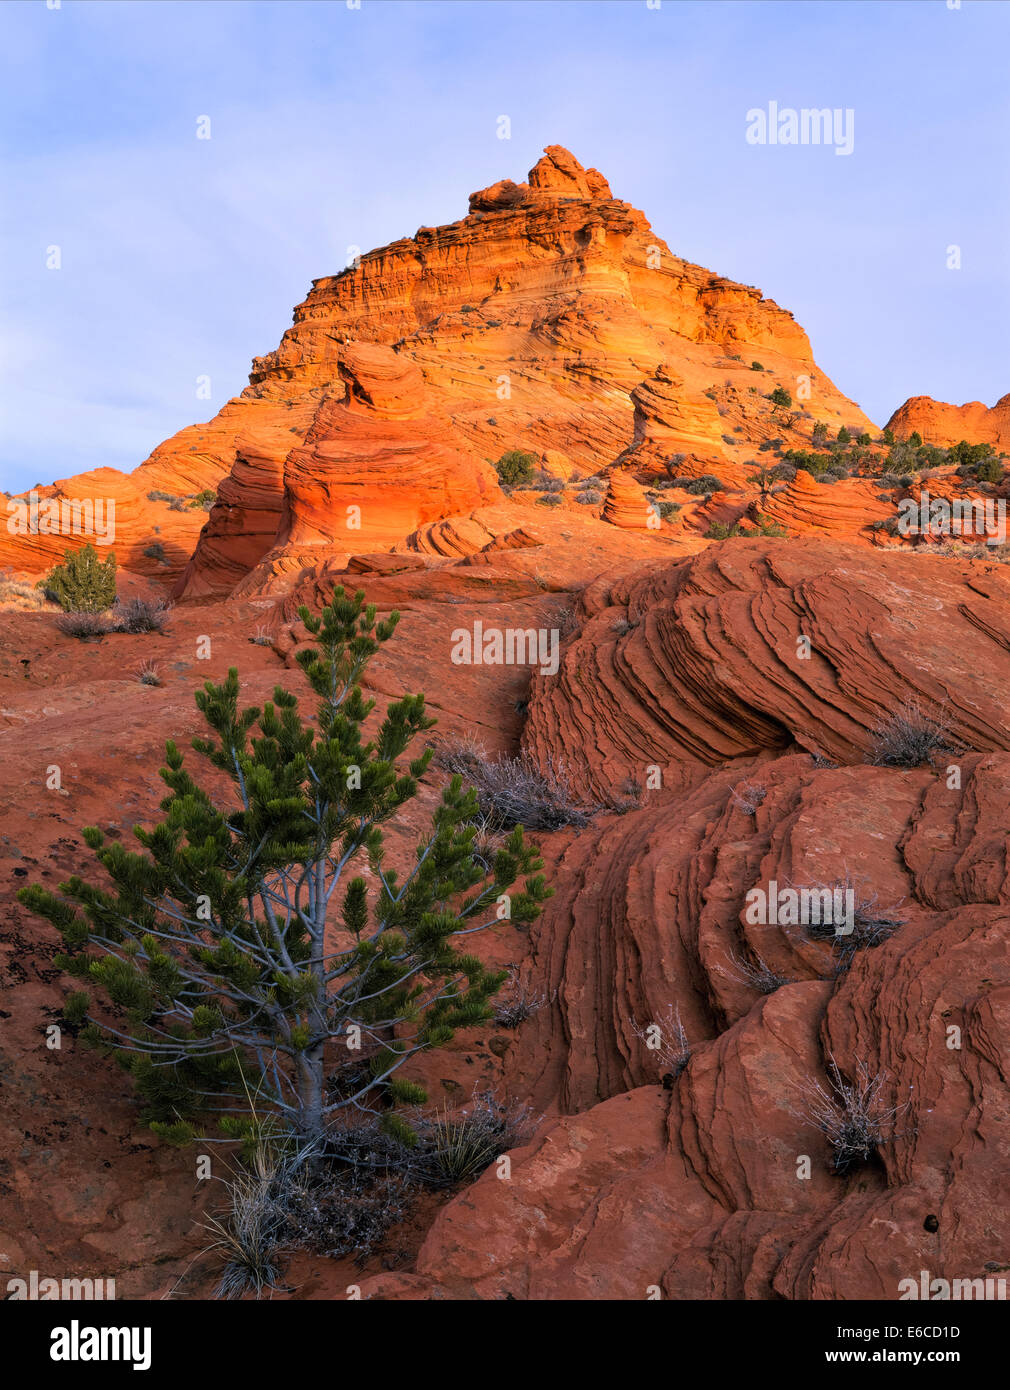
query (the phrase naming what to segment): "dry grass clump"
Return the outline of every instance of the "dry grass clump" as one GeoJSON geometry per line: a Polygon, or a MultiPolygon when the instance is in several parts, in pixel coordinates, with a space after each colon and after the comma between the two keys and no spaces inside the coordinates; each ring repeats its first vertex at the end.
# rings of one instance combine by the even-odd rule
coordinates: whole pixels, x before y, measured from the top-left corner
{"type": "Polygon", "coordinates": [[[831,920],[808,923],[805,928],[807,936],[819,940],[831,940],[844,956],[860,949],[877,947],[889,938],[908,919],[900,902],[882,906],[878,892],[866,893],[859,889],[851,876],[847,875],[845,879],[829,884],[820,883],[807,885],[816,891],[832,893],[832,902],[847,902],[847,893],[852,893],[852,929],[847,931],[848,923],[831,920]],[[847,929],[839,931],[840,926],[847,929]]]}
{"type": "Polygon", "coordinates": [[[150,686],[162,686],[159,664],[151,659],[147,659],[139,665],[136,673],[140,683],[150,686]]]}
{"type": "Polygon", "coordinates": [[[112,612],[113,630],[120,633],[137,634],[149,632],[163,632],[171,614],[172,605],[166,602],[135,597],[127,600],[117,599],[112,612]]]}
{"type": "Polygon", "coordinates": [[[898,1119],[908,1109],[909,1101],[893,1106],[887,1104],[884,1093],[888,1074],[883,1069],[871,1074],[868,1063],[861,1061],[856,1064],[855,1078],[851,1083],[844,1080],[832,1055],[827,1066],[830,1090],[818,1081],[811,1081],[799,1089],[804,1104],[796,1116],[819,1129],[826,1137],[833,1151],[832,1170],[842,1175],[857,1163],[867,1161],[877,1147],[900,1137],[895,1128],[898,1119]]]}
{"type": "Polygon", "coordinates": [[[106,635],[113,630],[111,619],[105,613],[81,612],[72,611],[59,614],[56,620],[57,628],[66,635],[80,639],[87,639],[106,635]]]}
{"type": "Polygon", "coordinates": [[[775,971],[755,952],[753,962],[742,957],[732,956],[736,978],[763,994],[771,994],[781,987],[794,982],[793,978],[782,975],[775,971]]]}
{"type": "Polygon", "coordinates": [[[443,744],[437,755],[438,763],[452,774],[461,776],[476,792],[481,813],[503,829],[519,825],[536,830],[553,830],[569,825],[584,827],[600,807],[581,804],[573,794],[564,762],[548,757],[546,769],[525,750],[513,757],[503,754],[493,758],[474,740],[456,738],[443,744]]]}
{"type": "Polygon", "coordinates": [[[951,735],[949,721],[944,708],[938,708],[931,712],[924,710],[917,696],[909,695],[898,709],[879,721],[872,731],[871,743],[867,761],[875,765],[914,768],[930,762],[935,755],[956,753],[964,750],[951,735]]]}
{"type": "Polygon", "coordinates": [[[524,982],[516,971],[512,970],[498,998],[494,1019],[500,1026],[513,1029],[518,1027],[556,997],[556,990],[549,994],[534,989],[524,982]]]}
{"type": "Polygon", "coordinates": [[[0,580],[0,604],[9,604],[25,610],[36,610],[44,608],[47,602],[44,594],[33,585],[15,580],[8,576],[2,576],[0,580]]]}
{"type": "Polygon", "coordinates": [[[662,1019],[643,1025],[632,1019],[632,1030],[645,1045],[647,1050],[658,1066],[662,1074],[664,1083],[671,1083],[683,1072],[690,1058],[691,1048],[678,1008],[668,1007],[662,1019]]]}

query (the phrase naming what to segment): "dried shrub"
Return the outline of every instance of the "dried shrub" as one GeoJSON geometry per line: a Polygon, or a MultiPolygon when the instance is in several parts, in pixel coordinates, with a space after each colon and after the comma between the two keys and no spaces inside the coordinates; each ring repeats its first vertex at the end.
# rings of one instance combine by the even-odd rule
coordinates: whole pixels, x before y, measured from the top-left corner
{"type": "Polygon", "coordinates": [[[832,1171],[843,1175],[858,1162],[867,1162],[876,1148],[897,1138],[896,1123],[909,1107],[909,1101],[893,1106],[887,1104],[884,1093],[888,1074],[883,1069],[871,1074],[868,1063],[861,1061],[856,1064],[855,1078],[851,1083],[844,1080],[832,1055],[828,1063],[830,1090],[818,1081],[812,1081],[799,1089],[804,1105],[792,1114],[819,1129],[826,1137],[833,1151],[832,1171]]]}
{"type": "Polygon", "coordinates": [[[292,1185],[278,1206],[280,1218],[277,1235],[287,1245],[331,1258],[353,1255],[361,1262],[380,1245],[391,1227],[404,1220],[417,1193],[417,1185],[403,1175],[389,1171],[371,1172],[362,1168],[347,1167],[342,1170],[334,1169],[323,1179],[306,1177],[292,1185]]]}
{"type": "Polygon", "coordinates": [[[84,612],[66,612],[59,615],[56,620],[57,628],[66,635],[81,639],[105,636],[113,629],[108,617],[101,613],[84,612]]]}
{"type": "Polygon", "coordinates": [[[831,760],[824,754],[820,750],[814,749],[809,754],[814,767],[819,770],[828,770],[836,768],[839,765],[831,760]]]}
{"type": "Polygon", "coordinates": [[[167,602],[136,597],[127,600],[117,599],[113,612],[113,630],[122,633],[135,634],[164,631],[171,613],[172,605],[167,602]]]}
{"type": "Polygon", "coordinates": [[[734,973],[737,979],[764,994],[770,994],[785,985],[795,982],[793,978],[776,973],[755,951],[753,962],[733,954],[732,959],[735,969],[734,973]]]}
{"type": "Polygon", "coordinates": [[[687,1066],[691,1053],[691,1048],[678,1008],[668,1008],[662,1020],[643,1025],[632,1019],[631,1027],[634,1033],[644,1044],[651,1057],[655,1060],[663,1076],[664,1083],[675,1080],[687,1066]]]}
{"type": "Polygon", "coordinates": [[[822,915],[822,920],[804,923],[803,930],[809,939],[831,943],[835,957],[835,974],[840,975],[850,967],[858,951],[877,947],[885,942],[908,919],[900,900],[885,907],[880,903],[879,894],[861,889],[851,875],[846,874],[845,878],[829,883],[820,881],[799,886],[793,885],[799,892],[806,891],[819,895],[830,895],[832,913],[822,915]],[[852,923],[851,931],[847,920],[836,921],[835,904],[841,903],[844,911],[850,891],[852,895],[852,923]],[[840,924],[845,930],[838,931],[840,924]]]}
{"type": "Polygon", "coordinates": [[[8,578],[0,578],[0,603],[6,603],[29,609],[37,609],[44,608],[46,604],[46,596],[32,585],[8,578]]]}
{"type": "Polygon", "coordinates": [[[763,784],[746,783],[732,791],[731,804],[748,815],[754,815],[767,796],[767,790],[763,784]]]}
{"type": "Polygon", "coordinates": [[[944,707],[930,712],[923,709],[917,696],[909,695],[899,708],[878,722],[874,727],[867,761],[875,765],[915,768],[929,762],[938,754],[964,751],[951,736],[949,722],[944,707]]]}
{"type": "Polygon", "coordinates": [[[495,1022],[504,1027],[513,1029],[518,1027],[556,998],[557,990],[550,994],[532,989],[524,982],[516,971],[512,970],[499,996],[494,1016],[495,1022]]]}
{"type": "Polygon", "coordinates": [[[493,758],[473,739],[456,739],[445,742],[437,756],[439,764],[451,773],[460,775],[476,792],[481,812],[501,828],[522,825],[530,829],[554,830],[568,825],[585,826],[600,807],[581,804],[572,793],[564,761],[549,756],[545,768],[525,750],[513,757],[503,754],[493,758]]]}

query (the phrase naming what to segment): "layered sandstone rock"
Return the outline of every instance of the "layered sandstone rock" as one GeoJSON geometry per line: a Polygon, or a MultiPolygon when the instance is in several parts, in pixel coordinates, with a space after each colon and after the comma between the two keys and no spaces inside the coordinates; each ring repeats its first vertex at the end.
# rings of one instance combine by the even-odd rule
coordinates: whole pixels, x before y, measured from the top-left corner
{"type": "Polygon", "coordinates": [[[672,472],[682,475],[700,476],[708,465],[719,466],[724,476],[730,466],[722,446],[723,429],[716,405],[709,397],[701,394],[691,399],[683,378],[662,362],[652,377],[640,383],[630,394],[635,410],[632,443],[617,460],[622,466],[655,472],[659,476],[672,472]]]}
{"type": "Polygon", "coordinates": [[[1010,755],[965,756],[960,788],[930,769],[817,768],[808,756],[781,757],[746,772],[751,799],[741,798],[742,771],[716,770],[680,799],[600,824],[567,849],[558,871],[560,892],[536,927],[528,979],[553,1001],[525,1024],[507,1058],[511,1087],[562,1114],[514,1154],[508,1183],[491,1171],[439,1213],[411,1274],[392,1290],[381,1276],[364,1284],[363,1297],[646,1299],[656,1289],[671,1299],[899,1298],[901,1280],[927,1269],[938,1278],[985,1278],[1000,1268],[1001,1191],[1010,1177],[1010,1149],[1005,1142],[1007,1041],[1010,1031],[1010,923],[1003,812],[1010,789],[1010,755]],[[831,949],[798,926],[751,924],[744,905],[749,888],[770,883],[853,883],[860,900],[892,911],[897,923],[887,941],[857,952],[840,974],[831,949]],[[826,1069],[832,1058],[847,1079],[865,1065],[898,1115],[884,1124],[873,1162],[837,1174],[831,1148],[810,1113],[810,1086],[830,1087],[826,1069]],[[659,1081],[665,1062],[643,1044],[649,1021],[668,1028],[671,1017],[682,1022],[691,1055],[681,1074],[659,1081]],[[759,962],[777,978],[759,988],[751,974],[759,962]]]}
{"type": "Polygon", "coordinates": [[[946,448],[963,440],[973,443],[989,443],[1001,451],[1010,451],[1010,392],[989,408],[978,400],[959,406],[934,400],[928,396],[911,397],[891,417],[887,424],[899,439],[906,439],[912,432],[918,432],[925,442],[946,448]]]}
{"type": "Polygon", "coordinates": [[[865,757],[875,726],[913,696],[930,712],[942,711],[953,745],[982,750],[1003,749],[1010,740],[1010,581],[1002,567],[895,551],[877,552],[818,541],[732,539],[670,566],[656,565],[633,582],[600,580],[582,595],[586,617],[579,635],[566,646],[557,678],[535,680],[524,742],[537,757],[564,756],[575,786],[595,799],[610,803],[626,779],[645,785],[650,767],[666,768],[685,761],[711,764],[797,745],[849,763],[865,757]]]}
{"type": "MultiPolygon", "coordinates": [[[[261,509],[275,507],[277,456],[304,434],[314,411],[313,400],[295,396],[279,382],[264,388],[252,388],[227,404],[209,424],[189,426],[162,444],[130,475],[104,467],[38,488],[39,498],[114,505],[114,533],[110,546],[120,567],[171,586],[186,566],[209,515],[197,499],[222,487],[230,502],[208,537],[209,554],[218,556],[224,534],[229,538],[223,562],[233,579],[245,572],[265,526],[261,509]]],[[[43,572],[62,559],[65,550],[97,543],[95,535],[63,529],[58,533],[20,535],[0,526],[0,565],[31,573],[43,572]]]]}
{"type": "Polygon", "coordinates": [[[615,469],[608,477],[608,488],[604,503],[603,514],[604,519],[624,529],[648,529],[653,514],[644,490],[631,476],[615,469]]]}
{"type": "Polygon", "coordinates": [[[882,497],[871,481],[854,478],[822,483],[804,469],[798,469],[794,481],[768,492],[753,509],[770,521],[786,527],[790,535],[799,536],[810,534],[838,539],[856,539],[861,532],[868,539],[868,528],[897,516],[896,507],[886,496],[882,497]]]}
{"type": "MultiPolygon", "coordinates": [[[[57,485],[68,496],[97,491],[117,498],[117,557],[121,565],[172,584],[181,597],[203,597],[287,581],[322,546],[338,551],[404,543],[419,527],[490,501],[487,465],[512,447],[533,451],[556,479],[605,470],[617,457],[643,481],[673,470],[695,476],[714,471],[727,486],[746,486],[747,443],[787,432],[802,444],[815,418],[870,424],[815,368],[806,336],[788,313],[758,292],[680,260],[654,232],[643,214],[612,195],[606,180],[559,146],[550,146],[523,184],[505,180],[473,195],[467,217],[367,253],[344,272],[317,280],[276,350],[254,361],[249,387],[206,425],[190,427],[166,442],[132,475],[84,476],[57,485]],[[774,383],[792,390],[801,376],[818,382],[810,419],[790,425],[767,402],[774,383]],[[175,496],[217,490],[212,514],[147,500],[151,491],[175,496]],[[347,536],[347,507],[362,506],[363,533],[347,536]],[[759,352],[764,375],[749,369],[759,352]]],[[[44,569],[81,538],[37,536],[26,545],[0,537],[0,561],[26,571],[44,569]]]]}

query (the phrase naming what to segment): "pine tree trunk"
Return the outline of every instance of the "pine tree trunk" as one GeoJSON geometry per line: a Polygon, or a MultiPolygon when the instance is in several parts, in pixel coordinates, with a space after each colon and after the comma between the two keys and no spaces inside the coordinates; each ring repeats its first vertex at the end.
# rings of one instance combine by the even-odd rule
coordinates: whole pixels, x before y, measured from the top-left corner
{"type": "Polygon", "coordinates": [[[314,1047],[302,1053],[299,1060],[297,1082],[298,1104],[298,1129],[305,1140],[320,1141],[324,1134],[324,1044],[321,1042],[314,1047]]]}

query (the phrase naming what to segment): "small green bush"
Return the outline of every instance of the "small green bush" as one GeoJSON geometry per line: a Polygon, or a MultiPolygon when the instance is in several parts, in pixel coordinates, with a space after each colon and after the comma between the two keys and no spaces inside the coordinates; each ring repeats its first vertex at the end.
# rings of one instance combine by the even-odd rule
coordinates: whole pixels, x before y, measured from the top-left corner
{"type": "Polygon", "coordinates": [[[994,484],[1000,483],[1004,476],[1004,467],[997,458],[991,458],[982,461],[979,465],[976,474],[978,481],[994,484]]]}
{"type": "Polygon", "coordinates": [[[766,396],[776,407],[789,408],[792,403],[792,398],[790,393],[782,386],[776,386],[772,392],[766,396]]]}
{"type": "Polygon", "coordinates": [[[68,613],[101,613],[111,607],[116,595],[116,562],[114,553],[110,553],[106,561],[100,561],[95,547],[90,543],[76,552],[69,549],[64,552],[64,563],[55,566],[38,586],[56,601],[68,613]]]}
{"type": "Polygon", "coordinates": [[[704,534],[706,539],[721,540],[740,537],[755,538],[760,536],[777,537],[785,537],[787,533],[786,529],[778,523],[771,521],[759,514],[755,525],[746,527],[738,521],[728,525],[717,521],[713,522],[704,534]]]}
{"type": "Polygon", "coordinates": [[[537,460],[534,454],[517,449],[513,449],[503,454],[494,466],[498,474],[501,483],[506,486],[515,486],[530,479],[534,473],[537,460]]]}
{"type": "Polygon", "coordinates": [[[693,495],[702,495],[718,491],[725,491],[725,486],[722,481],[713,475],[704,475],[697,478],[686,477],[673,479],[673,483],[676,487],[693,495]]]}

